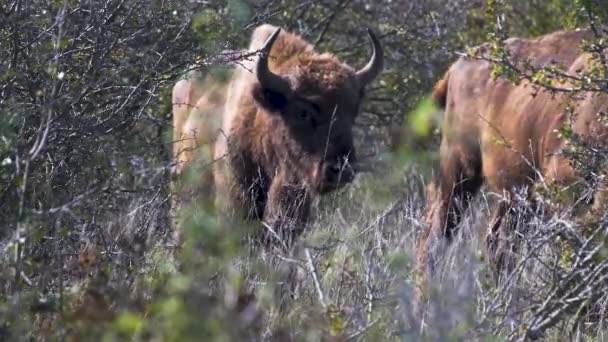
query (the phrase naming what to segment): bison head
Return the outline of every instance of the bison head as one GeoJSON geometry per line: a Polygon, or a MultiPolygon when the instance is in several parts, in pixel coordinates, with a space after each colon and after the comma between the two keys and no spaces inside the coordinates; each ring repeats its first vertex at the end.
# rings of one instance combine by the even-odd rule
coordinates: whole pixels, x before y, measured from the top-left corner
{"type": "Polygon", "coordinates": [[[276,130],[272,135],[274,140],[273,145],[281,147],[275,150],[282,151],[276,157],[279,163],[290,163],[289,168],[295,179],[302,180],[316,192],[323,193],[336,189],[352,181],[356,173],[356,158],[353,140],[353,125],[360,108],[365,86],[371,82],[381,71],[383,62],[383,54],[381,44],[372,31],[368,30],[373,50],[372,56],[366,66],[359,70],[342,63],[332,54],[319,54],[309,45],[297,54],[285,48],[286,43],[279,40],[291,37],[279,37],[281,29],[277,29],[266,41],[260,51],[260,55],[255,68],[257,83],[254,87],[253,96],[264,109],[276,130]]]}

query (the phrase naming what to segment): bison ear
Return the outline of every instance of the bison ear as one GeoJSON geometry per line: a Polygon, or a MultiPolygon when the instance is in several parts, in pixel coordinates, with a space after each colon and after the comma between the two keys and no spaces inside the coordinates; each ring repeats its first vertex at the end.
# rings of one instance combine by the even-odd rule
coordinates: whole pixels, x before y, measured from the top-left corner
{"type": "Polygon", "coordinates": [[[287,97],[283,94],[279,92],[262,87],[259,83],[253,88],[253,96],[256,101],[263,107],[268,110],[274,112],[283,110],[286,106],[288,101],[287,97]]]}

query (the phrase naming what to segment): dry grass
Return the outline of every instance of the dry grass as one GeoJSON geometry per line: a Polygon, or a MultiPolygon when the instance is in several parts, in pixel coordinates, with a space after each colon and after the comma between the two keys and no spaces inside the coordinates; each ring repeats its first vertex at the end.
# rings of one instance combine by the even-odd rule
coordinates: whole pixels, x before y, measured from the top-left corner
{"type": "Polygon", "coordinates": [[[494,272],[485,249],[485,231],[491,206],[497,201],[497,194],[482,192],[467,212],[455,241],[445,249],[430,295],[429,308],[432,318],[420,324],[412,309],[414,295],[413,264],[417,235],[423,227],[423,181],[414,167],[378,180],[377,176],[363,177],[358,184],[322,200],[318,217],[303,238],[288,252],[266,252],[251,257],[273,270],[274,278],[260,278],[258,273],[250,283],[250,289],[260,289],[259,284],[290,283],[279,288],[286,292],[267,305],[271,308],[266,331],[273,331],[280,327],[289,331],[291,337],[297,340],[312,338],[310,334],[340,335],[349,339],[375,340],[388,338],[414,340],[484,340],[491,338],[510,340],[523,340],[542,337],[549,340],[586,339],[603,340],[606,327],[602,320],[605,300],[605,268],[608,264],[601,254],[606,247],[596,238],[606,233],[597,225],[594,240],[577,230],[567,211],[548,211],[549,205],[531,205],[521,193],[515,201],[516,212],[513,216],[517,228],[512,237],[514,269],[503,272],[497,285],[494,279],[494,272]],[[566,242],[576,240],[588,246],[567,250],[566,242]]]}
{"type": "MultiPolygon", "coordinates": [[[[154,191],[128,199],[115,217],[106,217],[98,227],[83,226],[80,248],[53,255],[55,266],[37,274],[30,273],[31,265],[24,266],[23,283],[31,283],[10,301],[2,302],[2,314],[23,313],[23,306],[28,305],[27,315],[7,320],[3,328],[4,337],[31,336],[39,339],[62,338],[90,339],[97,335],[112,339],[130,338],[136,340],[194,340],[201,336],[213,336],[217,339],[282,340],[413,340],[434,341],[457,340],[523,340],[541,337],[548,340],[605,340],[606,267],[604,216],[592,224],[575,223],[567,209],[556,210],[539,195],[534,207],[521,195],[515,197],[516,221],[514,267],[495,285],[492,266],[485,251],[484,236],[490,210],[498,195],[482,192],[468,210],[453,243],[445,248],[432,289],[428,289],[431,318],[421,323],[413,312],[414,284],[413,271],[417,237],[423,228],[424,174],[428,174],[421,163],[391,167],[387,172],[361,175],[354,184],[321,199],[316,207],[316,215],[304,234],[291,248],[261,247],[252,241],[243,241],[242,232],[264,228],[254,225],[235,227],[221,226],[205,205],[197,202],[183,213],[192,217],[184,249],[176,261],[172,259],[166,214],[168,209],[166,193],[154,191]],[[45,293],[35,291],[44,281],[50,282],[45,293]]],[[[10,262],[11,253],[3,253],[4,262],[10,262]]]]}

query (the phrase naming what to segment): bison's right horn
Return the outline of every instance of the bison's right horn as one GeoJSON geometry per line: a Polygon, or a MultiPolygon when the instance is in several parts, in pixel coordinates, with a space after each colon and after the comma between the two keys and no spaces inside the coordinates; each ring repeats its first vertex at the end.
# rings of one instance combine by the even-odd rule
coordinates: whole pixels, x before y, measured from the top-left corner
{"type": "Polygon", "coordinates": [[[268,63],[268,58],[272,47],[275,41],[280,34],[281,28],[278,28],[267,40],[260,50],[260,56],[257,63],[256,70],[257,78],[263,88],[278,92],[284,94],[290,91],[290,85],[288,81],[269,70],[268,63]]]}
{"type": "Polygon", "coordinates": [[[356,72],[356,75],[359,80],[360,84],[364,86],[371,82],[381,71],[383,67],[383,51],[381,43],[371,29],[367,29],[369,35],[372,43],[373,51],[372,55],[368,63],[361,69],[356,72]]]}

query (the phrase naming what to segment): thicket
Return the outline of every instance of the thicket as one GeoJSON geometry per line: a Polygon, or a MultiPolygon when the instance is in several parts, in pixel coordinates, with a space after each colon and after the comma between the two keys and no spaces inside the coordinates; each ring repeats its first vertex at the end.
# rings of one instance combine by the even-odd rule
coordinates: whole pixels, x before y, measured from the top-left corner
{"type": "MultiPolygon", "coordinates": [[[[435,140],[440,114],[425,98],[456,55],[484,41],[494,42],[499,73],[516,80],[530,70],[510,70],[501,49],[501,40],[509,35],[532,36],[564,28],[597,27],[598,37],[586,47],[601,57],[606,45],[607,4],[602,0],[490,0],[368,1],[364,0],[166,1],[120,0],[84,1],[9,0],[0,3],[0,340],[224,340],[415,339],[420,328],[411,313],[413,255],[417,233],[422,229],[423,189],[436,151],[435,140]],[[354,185],[320,200],[315,218],[298,244],[289,250],[261,248],[241,238],[257,226],[223,227],[204,198],[180,212],[187,220],[184,250],[174,254],[169,216],[171,169],[171,86],[194,68],[205,74],[234,60],[228,51],[245,48],[252,28],[265,21],[300,33],[321,50],[333,52],[352,65],[360,66],[369,56],[366,26],[377,31],[385,48],[386,69],[368,91],[363,112],[357,123],[357,143],[363,157],[377,166],[374,174],[362,175],[354,185]]],[[[533,208],[522,198],[522,231],[531,232],[512,280],[495,289],[485,277],[488,267],[472,237],[484,221],[484,209],[471,214],[445,263],[445,284],[437,288],[438,320],[425,329],[424,339],[471,338],[521,339],[543,335],[604,338],[605,217],[598,217],[583,233],[569,216],[546,216],[542,205],[533,208]]],[[[606,152],[603,146],[582,146],[571,153],[590,190],[604,182],[606,152]]],[[[607,92],[605,65],[592,76],[599,92],[607,92]]],[[[537,79],[548,80],[560,70],[542,70],[537,79]]],[[[476,207],[485,208],[483,195],[476,207]]]]}

